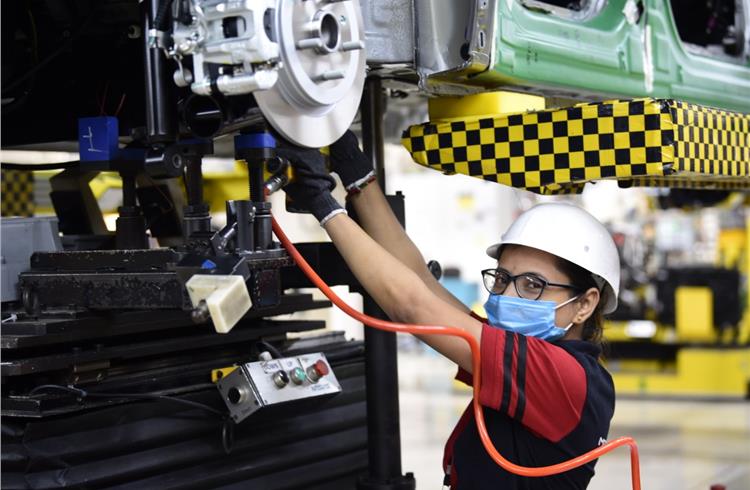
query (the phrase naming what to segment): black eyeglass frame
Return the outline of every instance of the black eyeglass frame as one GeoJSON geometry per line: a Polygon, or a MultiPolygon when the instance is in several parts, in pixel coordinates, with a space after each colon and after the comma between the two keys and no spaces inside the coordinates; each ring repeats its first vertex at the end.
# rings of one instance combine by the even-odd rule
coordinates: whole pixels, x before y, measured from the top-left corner
{"type": "Polygon", "coordinates": [[[495,269],[486,269],[481,271],[483,284],[490,294],[503,294],[507,289],[508,285],[512,282],[518,296],[525,299],[531,299],[535,301],[541,297],[548,286],[570,289],[576,291],[583,291],[583,288],[570,284],[553,283],[535,273],[527,272],[516,275],[511,275],[507,270],[494,268],[495,269]],[[516,281],[519,277],[531,277],[539,281],[543,284],[537,297],[535,298],[527,298],[520,293],[516,281]],[[492,291],[487,285],[485,277],[489,276],[496,280],[498,273],[503,273],[508,276],[508,282],[503,290],[499,292],[492,291]]]}

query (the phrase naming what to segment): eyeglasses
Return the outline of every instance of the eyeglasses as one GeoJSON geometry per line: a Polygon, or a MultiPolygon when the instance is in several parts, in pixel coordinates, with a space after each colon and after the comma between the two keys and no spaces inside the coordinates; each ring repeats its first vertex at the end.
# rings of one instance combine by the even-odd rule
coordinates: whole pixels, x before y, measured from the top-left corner
{"type": "Polygon", "coordinates": [[[538,300],[548,286],[558,287],[576,290],[580,290],[582,288],[568,284],[553,283],[533,273],[524,273],[514,276],[504,269],[488,269],[481,271],[485,288],[492,294],[503,294],[512,281],[517,293],[521,298],[532,300],[538,300]]]}

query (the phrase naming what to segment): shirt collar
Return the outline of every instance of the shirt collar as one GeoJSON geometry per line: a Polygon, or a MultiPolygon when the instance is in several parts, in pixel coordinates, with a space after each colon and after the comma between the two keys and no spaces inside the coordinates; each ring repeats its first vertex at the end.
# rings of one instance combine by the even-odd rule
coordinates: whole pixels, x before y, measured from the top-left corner
{"type": "Polygon", "coordinates": [[[595,358],[601,357],[602,349],[600,345],[588,341],[580,340],[563,340],[556,343],[561,347],[565,348],[567,350],[574,350],[591,356],[595,358]]]}

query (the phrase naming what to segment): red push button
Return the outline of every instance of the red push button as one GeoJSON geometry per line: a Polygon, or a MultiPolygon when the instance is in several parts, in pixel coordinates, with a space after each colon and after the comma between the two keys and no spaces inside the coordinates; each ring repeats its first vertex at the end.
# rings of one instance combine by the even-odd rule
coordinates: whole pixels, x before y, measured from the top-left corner
{"type": "Polygon", "coordinates": [[[330,370],[329,366],[328,366],[324,360],[320,359],[314,363],[313,367],[316,373],[321,377],[326,375],[329,374],[330,370]]]}

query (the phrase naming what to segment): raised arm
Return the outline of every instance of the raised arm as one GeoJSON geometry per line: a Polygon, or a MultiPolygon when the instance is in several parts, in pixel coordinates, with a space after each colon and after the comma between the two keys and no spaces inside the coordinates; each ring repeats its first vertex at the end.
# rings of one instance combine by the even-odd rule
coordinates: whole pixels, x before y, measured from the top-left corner
{"type": "Polygon", "coordinates": [[[331,146],[331,158],[332,170],[340,176],[348,192],[348,199],[357,213],[360,224],[364,231],[394,257],[415,273],[434,294],[461,311],[468,313],[470,309],[463,304],[448,291],[436,280],[427,267],[425,260],[418,248],[409,237],[393,213],[382,191],[374,178],[371,162],[359,149],[357,140],[353,133],[347,131],[344,136],[331,146]]]}
{"type": "MultiPolygon", "coordinates": [[[[462,309],[457,308],[436,295],[418,275],[376,242],[345,214],[341,214],[328,221],[324,226],[335,245],[360,283],[392,320],[405,323],[454,326],[470,331],[479,341],[481,334],[481,323],[469,315],[462,309]]],[[[467,343],[460,338],[435,335],[421,335],[419,338],[470,373],[472,369],[471,353],[467,343]]]]}
{"type": "MultiPolygon", "coordinates": [[[[469,315],[465,311],[444,300],[433,292],[419,275],[380,245],[352,220],[346,214],[330,193],[333,186],[327,174],[320,154],[316,150],[284,149],[279,152],[290,159],[297,170],[298,179],[284,189],[297,204],[311,211],[331,237],[334,244],[360,283],[392,320],[403,322],[434,325],[449,325],[465,329],[471,333],[479,340],[481,333],[481,323],[469,315]]],[[[430,335],[419,337],[424,341],[466,370],[471,371],[471,354],[467,343],[460,338],[430,335]]]]}

